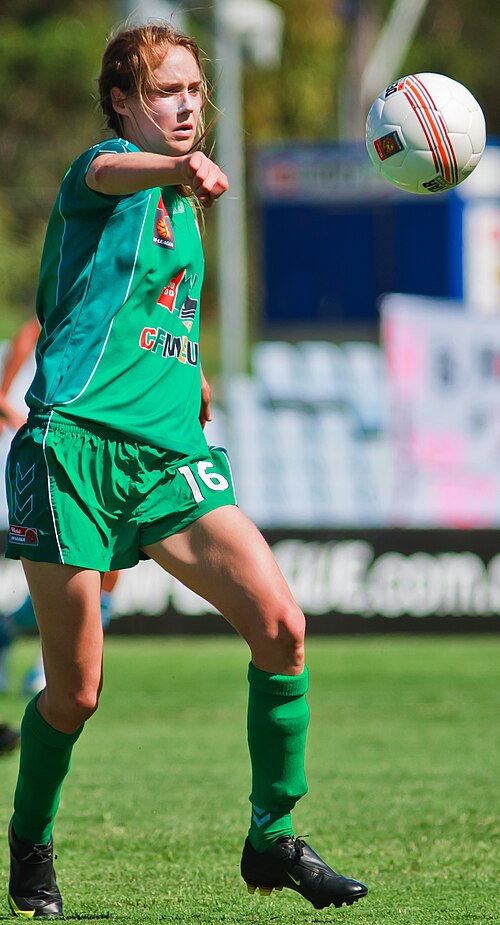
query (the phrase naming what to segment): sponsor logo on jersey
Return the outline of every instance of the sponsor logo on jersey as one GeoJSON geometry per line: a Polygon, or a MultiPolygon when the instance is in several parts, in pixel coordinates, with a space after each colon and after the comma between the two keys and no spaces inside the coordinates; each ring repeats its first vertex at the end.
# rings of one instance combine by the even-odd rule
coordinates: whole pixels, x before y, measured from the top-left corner
{"type": "Polygon", "coordinates": [[[178,288],[180,283],[185,275],[185,269],[183,269],[176,277],[172,278],[166,287],[162,291],[156,303],[166,308],[172,313],[174,311],[178,288]]]}
{"type": "Polygon", "coordinates": [[[199,343],[191,340],[185,335],[179,336],[175,336],[162,328],[145,327],[141,332],[139,340],[139,345],[142,349],[156,353],[160,353],[163,358],[168,359],[174,359],[183,364],[187,364],[191,366],[197,366],[199,354],[199,343]]]}
{"type": "Polygon", "coordinates": [[[174,249],[175,245],[173,231],[169,216],[163,202],[162,196],[160,195],[156,211],[154,227],[153,240],[154,244],[164,248],[174,249]]]}
{"type": "Polygon", "coordinates": [[[21,544],[25,545],[38,546],[38,535],[37,528],[31,527],[25,527],[11,524],[9,527],[9,539],[11,543],[21,544]]]}
{"type": "Polygon", "coordinates": [[[188,294],[181,307],[179,313],[179,318],[188,329],[190,330],[197,310],[198,300],[190,298],[188,294]]]}
{"type": "MultiPolygon", "coordinates": [[[[198,304],[198,300],[193,298],[188,294],[179,309],[177,309],[176,302],[179,285],[185,277],[186,270],[184,268],[176,277],[172,278],[166,287],[165,286],[157,300],[157,304],[162,305],[171,313],[177,310],[179,319],[190,333],[192,326],[195,317],[198,304]]],[[[196,283],[197,275],[190,279],[190,292],[196,283]]]]}

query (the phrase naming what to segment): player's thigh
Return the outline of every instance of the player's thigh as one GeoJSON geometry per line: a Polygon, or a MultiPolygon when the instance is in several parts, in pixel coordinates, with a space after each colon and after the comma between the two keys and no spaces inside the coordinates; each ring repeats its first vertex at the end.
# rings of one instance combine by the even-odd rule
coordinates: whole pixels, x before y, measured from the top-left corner
{"type": "Polygon", "coordinates": [[[97,571],[52,563],[46,563],[24,559],[22,561],[33,603],[41,638],[48,695],[60,700],[70,697],[80,697],[89,710],[99,691],[101,682],[103,637],[100,608],[101,574],[97,571]]]}
{"type": "Polygon", "coordinates": [[[229,505],[214,510],[200,518],[183,530],[145,548],[145,552],[188,587],[215,606],[228,621],[249,641],[257,633],[275,634],[280,632],[301,638],[304,630],[304,618],[291,593],[268,544],[258,529],[236,506],[229,505]]]}

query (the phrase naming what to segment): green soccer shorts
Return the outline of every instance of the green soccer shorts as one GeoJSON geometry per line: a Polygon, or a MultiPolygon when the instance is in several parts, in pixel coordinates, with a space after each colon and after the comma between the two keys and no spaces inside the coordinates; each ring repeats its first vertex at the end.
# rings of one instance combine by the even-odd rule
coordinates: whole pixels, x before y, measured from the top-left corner
{"type": "Polygon", "coordinates": [[[33,415],[14,437],[8,459],[6,472],[9,509],[9,531],[6,552],[8,558],[60,563],[103,571],[133,567],[143,556],[141,548],[178,532],[211,510],[236,503],[229,461],[225,449],[208,446],[205,454],[185,456],[124,438],[116,432],[98,425],[82,426],[54,414],[33,415]]]}

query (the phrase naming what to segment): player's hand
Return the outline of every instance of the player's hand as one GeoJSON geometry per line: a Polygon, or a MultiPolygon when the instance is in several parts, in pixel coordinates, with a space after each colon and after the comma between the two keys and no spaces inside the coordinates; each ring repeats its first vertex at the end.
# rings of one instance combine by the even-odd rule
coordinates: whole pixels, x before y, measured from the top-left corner
{"type": "Polygon", "coordinates": [[[209,423],[212,419],[210,404],[211,396],[211,390],[208,382],[205,377],[202,368],[201,371],[201,402],[199,419],[203,429],[208,421],[209,423]]]}
{"type": "Polygon", "coordinates": [[[185,158],[183,168],[186,184],[191,187],[193,193],[202,205],[206,208],[210,207],[214,201],[226,192],[229,184],[226,176],[214,161],[210,159],[199,150],[185,158]]]}

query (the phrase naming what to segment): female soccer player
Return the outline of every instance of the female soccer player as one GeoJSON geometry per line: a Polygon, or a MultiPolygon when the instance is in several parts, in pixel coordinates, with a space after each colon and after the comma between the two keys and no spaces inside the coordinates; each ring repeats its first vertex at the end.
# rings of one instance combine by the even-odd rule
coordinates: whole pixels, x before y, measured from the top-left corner
{"type": "Polygon", "coordinates": [[[349,904],[367,893],[365,885],[333,872],[303,840],[294,838],[289,813],[306,790],[303,761],[308,717],[303,618],[261,534],[237,507],[226,452],[208,447],[202,427],[209,418],[209,390],[200,368],[199,325],[203,254],[195,215],[196,203],[209,208],[229,187],[222,169],[201,151],[206,87],[196,43],[167,24],[146,24],[116,33],[105,50],[99,82],[101,105],[114,137],[81,154],[66,173],[47,230],[37,302],[41,333],[37,348],[37,369],[28,395],[29,419],[14,438],[8,465],[10,524],[7,556],[22,559],[41,633],[46,673],[46,689],[29,703],[22,721],[20,767],[9,834],[11,857],[9,904],[14,915],[62,916],[62,902],[53,871],[52,829],[73,746],[98,705],[103,641],[99,600],[103,572],[131,567],[145,554],[215,606],[247,642],[250,650],[248,736],[252,770],[251,821],[240,868],[251,892],[288,886],[318,906],[349,904]]]}

